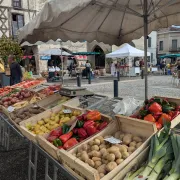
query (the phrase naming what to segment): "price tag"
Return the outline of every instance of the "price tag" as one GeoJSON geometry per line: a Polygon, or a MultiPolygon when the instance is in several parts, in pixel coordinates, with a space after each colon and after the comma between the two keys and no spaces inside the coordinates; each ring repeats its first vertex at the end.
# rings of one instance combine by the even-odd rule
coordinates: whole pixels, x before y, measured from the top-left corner
{"type": "Polygon", "coordinates": [[[69,109],[65,109],[64,108],[63,113],[68,114],[72,113],[73,112],[69,109]]]}
{"type": "Polygon", "coordinates": [[[10,106],[7,108],[9,112],[12,112],[16,109],[14,107],[10,106]]]}
{"type": "Polygon", "coordinates": [[[122,141],[116,138],[115,139],[112,135],[112,137],[106,138],[104,140],[112,144],[120,144],[122,141]]]}

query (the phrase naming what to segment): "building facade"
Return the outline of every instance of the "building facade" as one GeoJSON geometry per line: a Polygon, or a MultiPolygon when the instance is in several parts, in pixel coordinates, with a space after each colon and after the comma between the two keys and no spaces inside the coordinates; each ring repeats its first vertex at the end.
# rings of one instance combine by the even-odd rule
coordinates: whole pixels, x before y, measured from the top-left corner
{"type": "Polygon", "coordinates": [[[180,52],[180,27],[178,26],[171,26],[171,27],[159,30],[157,34],[158,39],[158,43],[157,47],[158,51],[158,56],[160,59],[160,56],[168,54],[179,54],[180,52]]]}
{"type": "Polygon", "coordinates": [[[38,10],[37,1],[38,0],[0,0],[0,37],[3,35],[10,36],[17,37],[17,30],[22,27],[27,23],[33,18],[36,16],[38,10]]]}

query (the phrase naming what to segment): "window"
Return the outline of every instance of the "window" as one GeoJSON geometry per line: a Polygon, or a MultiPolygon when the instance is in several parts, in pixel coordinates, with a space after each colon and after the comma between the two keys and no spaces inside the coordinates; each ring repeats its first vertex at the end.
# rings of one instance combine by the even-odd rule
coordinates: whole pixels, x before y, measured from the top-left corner
{"type": "Polygon", "coordinates": [[[173,39],[175,40],[172,40],[172,50],[177,50],[177,39],[173,39]]]}
{"type": "Polygon", "coordinates": [[[151,47],[151,37],[149,37],[148,40],[148,47],[151,47]]]}
{"type": "Polygon", "coordinates": [[[21,4],[21,0],[12,0],[12,4],[14,8],[21,8],[22,7],[21,4]]]}
{"type": "Polygon", "coordinates": [[[160,51],[163,50],[163,41],[160,41],[159,44],[159,49],[160,51]]]}
{"type": "Polygon", "coordinates": [[[153,53],[151,53],[151,64],[153,61],[153,53]]]}
{"type": "Polygon", "coordinates": [[[18,29],[22,28],[24,25],[24,16],[19,14],[12,14],[12,32],[14,38],[15,36],[16,38],[17,34],[18,29]]]}

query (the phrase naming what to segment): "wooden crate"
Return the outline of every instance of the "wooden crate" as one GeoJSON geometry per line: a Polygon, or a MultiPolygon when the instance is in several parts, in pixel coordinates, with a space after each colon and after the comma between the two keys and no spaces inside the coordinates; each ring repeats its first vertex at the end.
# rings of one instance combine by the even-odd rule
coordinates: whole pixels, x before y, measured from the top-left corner
{"type": "Polygon", "coordinates": [[[40,120],[44,118],[46,118],[51,117],[49,116],[53,113],[56,113],[60,111],[62,108],[63,107],[73,110],[80,110],[83,114],[84,110],[83,109],[71,107],[69,106],[60,105],[62,106],[55,107],[51,109],[49,109],[37,115],[32,117],[27,120],[20,122],[20,130],[24,136],[25,136],[30,140],[34,142],[37,142],[36,135],[32,133],[29,131],[28,130],[26,127],[27,124],[30,123],[33,125],[35,124],[40,120]]]}
{"type": "MultiPolygon", "coordinates": [[[[42,100],[37,103],[38,105],[47,109],[52,109],[48,107],[50,106],[48,105],[55,103],[57,101],[62,99],[62,96],[58,94],[54,94],[52,95],[51,95],[42,100]]],[[[70,99],[63,103],[56,106],[61,106],[63,104],[71,105],[72,106],[77,107],[79,105],[79,101],[78,98],[72,98],[74,99],[70,99]],[[76,105],[77,103],[77,106],[76,105]]]]}
{"type": "MultiPolygon", "coordinates": [[[[180,98],[167,97],[157,96],[152,97],[155,98],[162,98],[163,99],[164,98],[168,100],[169,102],[173,102],[180,106],[180,98]]],[[[180,115],[179,115],[171,121],[171,128],[173,128],[178,124],[180,123],[180,115]]],[[[140,109],[142,108],[142,106],[139,110],[134,113],[134,115],[138,114],[140,109]]],[[[137,119],[135,118],[130,118],[133,119],[137,119]]]]}
{"type": "Polygon", "coordinates": [[[149,153],[150,148],[149,146],[146,148],[136,157],[122,170],[120,170],[122,171],[118,173],[112,180],[123,180],[130,171],[138,169],[140,166],[141,165],[145,162],[147,161],[149,153]]]}
{"type": "MultiPolygon", "coordinates": [[[[37,140],[40,146],[47,151],[50,155],[56,159],[58,159],[57,153],[58,149],[59,148],[57,148],[52,144],[48,141],[47,140],[48,135],[49,137],[49,132],[48,134],[40,135],[37,136],[37,140]]],[[[112,118],[106,115],[102,114],[102,120],[109,122],[107,123],[112,123],[112,118]]],[[[79,143],[78,144],[78,145],[82,143],[88,139],[92,137],[92,136],[83,141],[79,143]]],[[[68,107],[67,108],[71,106],[64,105],[64,107],[68,107]]],[[[76,108],[80,110],[82,109],[78,108],[76,108]]],[[[73,149],[75,147],[74,145],[73,149]]],[[[69,151],[71,150],[70,148],[69,151]]]]}
{"type": "Polygon", "coordinates": [[[103,130],[93,137],[87,140],[80,145],[77,146],[68,152],[62,149],[58,150],[57,152],[59,160],[63,163],[66,168],[76,177],[79,179],[95,180],[99,180],[100,178],[98,173],[97,170],[91,167],[79,159],[72,155],[72,154],[77,152],[78,146],[79,148],[82,144],[86,144],[93,139],[98,136],[102,136],[111,135],[120,130],[126,133],[131,133],[134,135],[139,136],[145,139],[144,143],[126,159],[112,171],[102,178],[102,180],[109,180],[113,178],[114,177],[138,155],[147,147],[149,146],[150,140],[153,135],[157,132],[157,130],[154,124],[139,120],[128,118],[124,116],[118,116],[120,115],[116,116],[116,120],[111,123],[107,128],[103,130]]]}

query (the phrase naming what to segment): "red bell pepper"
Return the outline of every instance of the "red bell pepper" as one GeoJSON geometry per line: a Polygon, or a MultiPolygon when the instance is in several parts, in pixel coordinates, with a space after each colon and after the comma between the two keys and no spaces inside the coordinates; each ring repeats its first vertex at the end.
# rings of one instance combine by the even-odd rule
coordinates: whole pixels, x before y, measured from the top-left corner
{"type": "Polygon", "coordinates": [[[153,114],[148,114],[148,115],[144,117],[144,120],[151,122],[156,122],[155,118],[151,115],[153,114]]]}
{"type": "Polygon", "coordinates": [[[87,119],[88,111],[86,114],[85,112],[82,116],[83,120],[86,121],[87,119]]]}
{"type": "Polygon", "coordinates": [[[57,140],[57,136],[50,136],[46,139],[50,142],[53,142],[56,138],[57,140]]]}
{"type": "Polygon", "coordinates": [[[77,134],[78,132],[78,128],[75,128],[71,131],[73,131],[73,134],[77,134]]]}
{"type": "Polygon", "coordinates": [[[156,126],[159,131],[162,127],[162,125],[160,123],[156,122],[156,126]]]}
{"type": "Polygon", "coordinates": [[[180,111],[180,105],[176,107],[176,111],[180,111]]]}
{"type": "Polygon", "coordinates": [[[56,148],[61,149],[63,148],[63,146],[59,146],[56,148]]]}
{"type": "Polygon", "coordinates": [[[69,133],[64,134],[59,137],[59,138],[63,143],[64,144],[65,143],[72,137],[73,133],[71,130],[69,133]]]}
{"type": "Polygon", "coordinates": [[[164,113],[163,113],[158,120],[158,124],[159,122],[162,126],[164,122],[165,121],[166,121],[170,122],[171,120],[171,118],[168,114],[164,113]]]}
{"type": "Polygon", "coordinates": [[[155,102],[149,106],[149,111],[152,113],[162,112],[162,106],[160,105],[156,102],[155,102]]]}
{"type": "Polygon", "coordinates": [[[158,113],[153,113],[153,116],[156,120],[159,119],[159,118],[162,114],[162,112],[156,112],[158,113]]]}
{"type": "Polygon", "coordinates": [[[87,137],[87,133],[85,129],[83,128],[79,128],[78,131],[78,136],[81,138],[86,138],[87,137]]]}
{"type": "Polygon", "coordinates": [[[61,127],[59,128],[54,130],[50,132],[50,136],[57,136],[58,137],[62,135],[62,128],[61,127]]]}
{"type": "Polygon", "coordinates": [[[78,143],[79,142],[75,139],[77,138],[72,138],[68,140],[63,146],[64,149],[66,150],[72,147],[78,143]]]}
{"type": "Polygon", "coordinates": [[[99,130],[101,130],[105,128],[108,124],[105,120],[104,122],[99,124],[97,128],[99,130]]]}
{"type": "Polygon", "coordinates": [[[84,129],[87,129],[87,127],[92,126],[96,125],[94,124],[96,123],[92,120],[88,120],[90,121],[86,121],[83,126],[84,129]]]}
{"type": "Polygon", "coordinates": [[[137,118],[137,114],[136,116],[135,114],[128,117],[134,118],[137,118]]]}
{"type": "Polygon", "coordinates": [[[92,126],[88,126],[86,129],[88,135],[90,136],[96,133],[97,131],[96,127],[92,126]]]}
{"type": "Polygon", "coordinates": [[[97,120],[101,120],[101,113],[99,111],[93,110],[95,111],[88,112],[87,116],[87,120],[91,120],[96,121],[97,120]]]}

